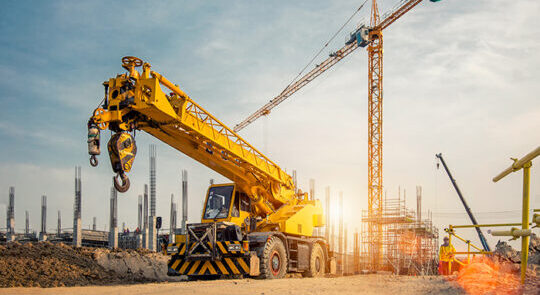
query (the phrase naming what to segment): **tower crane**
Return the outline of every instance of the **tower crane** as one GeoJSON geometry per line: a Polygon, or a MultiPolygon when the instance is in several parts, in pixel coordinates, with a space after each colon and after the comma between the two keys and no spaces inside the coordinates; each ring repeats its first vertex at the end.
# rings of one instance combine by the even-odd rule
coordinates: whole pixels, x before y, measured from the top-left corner
{"type": "MultiPolygon", "coordinates": [[[[350,34],[350,38],[343,47],[333,53],[325,60],[295,82],[286,87],[281,93],[255,112],[239,123],[234,127],[234,131],[238,132],[262,116],[269,114],[272,109],[358,48],[367,46],[368,58],[368,234],[369,252],[372,268],[377,269],[381,265],[383,250],[382,240],[383,230],[381,221],[383,206],[382,199],[383,177],[382,173],[383,155],[382,129],[383,75],[383,31],[401,17],[424,0],[401,0],[394,9],[380,16],[377,1],[372,0],[370,24],[360,26],[350,34]]],[[[429,0],[434,3],[441,0],[429,0]]]]}

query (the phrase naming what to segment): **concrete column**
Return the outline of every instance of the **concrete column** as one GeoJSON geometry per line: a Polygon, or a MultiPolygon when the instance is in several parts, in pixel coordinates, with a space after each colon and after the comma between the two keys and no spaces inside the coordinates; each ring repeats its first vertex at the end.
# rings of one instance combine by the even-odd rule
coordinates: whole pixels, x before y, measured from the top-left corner
{"type": "MultiPolygon", "coordinates": [[[[421,213],[422,207],[422,187],[420,186],[416,186],[417,202],[417,219],[418,227],[422,229],[422,217],[421,213]]],[[[420,244],[420,245],[417,246],[417,252],[418,260],[423,266],[422,247],[422,243],[423,239],[420,235],[418,239],[420,244]]]]}
{"type": "Polygon", "coordinates": [[[29,217],[29,212],[27,211],[25,211],[25,235],[29,235],[30,234],[29,217]]]}
{"type": "Polygon", "coordinates": [[[188,174],[187,170],[182,170],[182,226],[182,234],[185,234],[187,230],[188,212],[188,174]]]}
{"type": "Polygon", "coordinates": [[[157,247],[157,240],[156,217],[156,146],[152,144],[150,146],[150,211],[148,231],[148,236],[149,236],[148,240],[149,246],[148,244],[148,249],[152,251],[156,251],[157,247]]]}
{"type": "Polygon", "coordinates": [[[338,271],[343,274],[343,238],[344,234],[343,229],[344,231],[343,222],[343,192],[339,192],[339,224],[338,245],[338,249],[339,255],[342,261],[341,266],[338,267],[338,271]]]}
{"type": "Polygon", "coordinates": [[[74,212],[73,235],[72,239],[73,243],[73,246],[78,247],[82,247],[82,224],[81,220],[82,198],[81,189],[82,191],[81,184],[81,167],[75,167],[75,191],[74,212]]]}
{"type": "Polygon", "coordinates": [[[330,235],[330,245],[331,251],[336,252],[335,241],[335,217],[332,213],[332,207],[338,205],[334,203],[335,204],[331,206],[329,212],[330,210],[330,230],[331,228],[330,235]]]}
{"type": "Polygon", "coordinates": [[[45,241],[47,240],[46,225],[46,220],[47,202],[47,198],[44,194],[42,197],[41,216],[41,228],[39,236],[39,241],[45,241]]]}
{"type": "Polygon", "coordinates": [[[15,241],[15,217],[14,219],[15,213],[14,203],[15,201],[15,188],[10,186],[9,191],[9,200],[6,217],[7,217],[6,225],[7,229],[6,230],[6,242],[15,241]]]}
{"type": "Polygon", "coordinates": [[[109,239],[109,248],[118,248],[118,237],[117,214],[117,193],[116,189],[113,187],[111,188],[110,205],[110,216],[109,239]]]}
{"type": "Polygon", "coordinates": [[[143,208],[142,199],[142,195],[139,195],[138,198],[138,204],[137,215],[138,217],[137,226],[139,230],[142,230],[143,216],[143,208]]]}
{"type": "Polygon", "coordinates": [[[347,256],[348,250],[348,232],[347,225],[344,225],[344,242],[343,261],[343,274],[348,274],[348,254],[347,256]]]}
{"type": "Polygon", "coordinates": [[[59,236],[61,233],[61,212],[62,211],[58,210],[58,214],[57,227],[57,235],[59,236]]]}
{"type": "Polygon", "coordinates": [[[422,216],[421,215],[422,205],[421,207],[422,201],[422,188],[421,186],[417,186],[416,188],[417,200],[417,220],[420,224],[422,216]]]}
{"type": "Polygon", "coordinates": [[[156,216],[156,146],[152,144],[150,146],[150,216],[156,216]]]}
{"type": "Polygon", "coordinates": [[[149,218],[148,237],[148,249],[151,251],[156,251],[157,249],[157,237],[156,220],[156,216],[150,216],[149,218]]]}
{"type": "Polygon", "coordinates": [[[325,230],[325,238],[328,243],[330,240],[330,194],[330,188],[328,185],[325,190],[325,211],[326,215],[325,230]]]}
{"type": "MultiPolygon", "coordinates": [[[[309,192],[308,199],[311,200],[315,200],[315,180],[313,179],[309,179],[309,192]]],[[[319,232],[320,228],[319,227],[315,227],[313,231],[313,235],[315,236],[319,236],[319,232]]]]}
{"type": "Polygon", "coordinates": [[[142,241],[142,246],[144,249],[148,249],[149,245],[148,240],[148,212],[148,187],[145,183],[144,189],[144,193],[143,197],[144,201],[143,212],[143,223],[142,236],[143,234],[142,241]]]}
{"type": "Polygon", "coordinates": [[[359,237],[358,228],[355,228],[355,230],[353,238],[353,264],[354,268],[353,269],[353,273],[356,274],[359,272],[359,255],[360,249],[359,251],[360,244],[359,237]]]}
{"type": "Polygon", "coordinates": [[[176,228],[176,205],[174,201],[174,194],[171,194],[170,213],[170,226],[169,239],[169,243],[174,243],[175,237],[174,239],[176,228]]]}
{"type": "Polygon", "coordinates": [[[310,179],[309,182],[309,199],[311,200],[315,200],[315,181],[314,179],[310,179]]]}

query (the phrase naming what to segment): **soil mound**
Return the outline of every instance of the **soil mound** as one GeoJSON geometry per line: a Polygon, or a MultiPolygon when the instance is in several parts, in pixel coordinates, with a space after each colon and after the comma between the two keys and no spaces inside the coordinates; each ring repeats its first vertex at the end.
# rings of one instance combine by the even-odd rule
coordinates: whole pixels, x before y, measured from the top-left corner
{"type": "Polygon", "coordinates": [[[157,282],[167,280],[166,271],[166,258],[158,253],[150,253],[145,251],[129,250],[112,250],[89,248],[76,248],[63,244],[53,244],[49,242],[29,243],[22,244],[15,242],[0,247],[0,287],[45,287],[99,285],[124,284],[146,282],[157,282]]]}

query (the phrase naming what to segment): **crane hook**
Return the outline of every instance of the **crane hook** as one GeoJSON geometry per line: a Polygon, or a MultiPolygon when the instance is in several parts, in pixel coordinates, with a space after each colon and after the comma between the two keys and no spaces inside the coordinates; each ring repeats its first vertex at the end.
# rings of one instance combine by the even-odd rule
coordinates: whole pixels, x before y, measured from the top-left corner
{"type": "Polygon", "coordinates": [[[90,163],[92,167],[96,167],[98,165],[98,161],[96,155],[91,155],[90,159],[90,163]]]}
{"type": "Polygon", "coordinates": [[[129,189],[130,185],[130,182],[128,177],[123,173],[119,173],[115,176],[113,176],[113,182],[114,186],[118,192],[124,193],[125,192],[129,189]],[[119,177],[121,181],[121,185],[119,182],[119,177]]]}

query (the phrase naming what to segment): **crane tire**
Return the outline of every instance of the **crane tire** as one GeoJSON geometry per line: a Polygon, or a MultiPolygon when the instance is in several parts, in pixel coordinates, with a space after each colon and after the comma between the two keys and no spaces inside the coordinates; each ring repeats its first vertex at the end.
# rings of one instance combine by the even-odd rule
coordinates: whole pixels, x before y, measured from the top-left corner
{"type": "Polygon", "coordinates": [[[286,276],[287,270],[288,261],[285,247],[282,241],[277,237],[273,235],[266,243],[262,252],[261,262],[260,269],[260,274],[259,278],[266,279],[280,279],[286,276]]]}
{"type": "Polygon", "coordinates": [[[325,272],[326,263],[325,262],[325,256],[322,248],[319,243],[314,243],[311,250],[310,256],[309,269],[301,275],[305,277],[320,277],[324,276],[325,272]]]}

